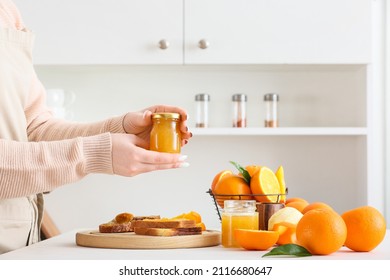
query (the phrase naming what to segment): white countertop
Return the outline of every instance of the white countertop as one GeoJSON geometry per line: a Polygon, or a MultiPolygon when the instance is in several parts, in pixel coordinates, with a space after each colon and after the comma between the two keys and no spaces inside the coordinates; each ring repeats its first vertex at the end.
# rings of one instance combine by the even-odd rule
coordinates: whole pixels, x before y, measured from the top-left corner
{"type": "MultiPolygon", "coordinates": [[[[202,248],[178,249],[160,249],[156,250],[152,249],[143,250],[137,249],[107,249],[84,247],[78,246],[75,241],[75,234],[86,229],[82,229],[65,233],[33,245],[24,248],[0,255],[0,260],[130,260],[222,260],[258,260],[267,251],[249,251],[242,249],[233,249],[217,246],[202,248]]],[[[355,252],[343,247],[339,251],[327,256],[315,256],[300,258],[310,260],[314,259],[329,260],[390,260],[390,236],[388,229],[385,238],[379,246],[369,253],[355,252]]],[[[270,260],[276,258],[266,258],[270,260]]]]}

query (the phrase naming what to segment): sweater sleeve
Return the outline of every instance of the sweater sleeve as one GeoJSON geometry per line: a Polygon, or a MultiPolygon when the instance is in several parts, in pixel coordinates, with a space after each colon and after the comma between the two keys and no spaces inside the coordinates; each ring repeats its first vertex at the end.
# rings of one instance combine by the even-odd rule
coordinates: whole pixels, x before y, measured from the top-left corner
{"type": "Polygon", "coordinates": [[[31,94],[25,110],[27,125],[28,142],[24,142],[0,139],[0,165],[1,169],[0,182],[0,198],[9,198],[27,196],[32,194],[51,191],[60,186],[77,181],[89,174],[94,173],[113,174],[111,132],[124,132],[122,124],[123,116],[92,124],[71,123],[54,119],[45,104],[45,90],[36,77],[31,88],[31,94]]]}
{"type": "Polygon", "coordinates": [[[2,173],[0,177],[0,198],[9,198],[25,196],[36,193],[51,191],[59,186],[77,181],[81,178],[90,173],[112,173],[110,137],[109,132],[101,135],[59,141],[43,142],[20,142],[0,139],[0,165],[2,168],[2,173]]]}

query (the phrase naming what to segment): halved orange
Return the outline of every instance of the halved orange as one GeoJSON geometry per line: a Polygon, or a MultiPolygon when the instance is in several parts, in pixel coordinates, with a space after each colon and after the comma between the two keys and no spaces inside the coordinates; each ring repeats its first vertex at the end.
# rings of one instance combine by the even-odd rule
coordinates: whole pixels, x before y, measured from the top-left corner
{"type": "Polygon", "coordinates": [[[277,202],[278,198],[278,194],[280,193],[280,186],[277,178],[275,174],[272,170],[267,167],[263,166],[259,170],[255,172],[251,178],[250,185],[251,190],[253,194],[261,194],[259,195],[255,195],[254,198],[259,202],[277,202]]]}
{"type": "Polygon", "coordinates": [[[257,230],[243,229],[235,229],[234,232],[235,239],[240,246],[247,250],[266,250],[275,245],[279,237],[279,233],[276,231],[257,230]]]}

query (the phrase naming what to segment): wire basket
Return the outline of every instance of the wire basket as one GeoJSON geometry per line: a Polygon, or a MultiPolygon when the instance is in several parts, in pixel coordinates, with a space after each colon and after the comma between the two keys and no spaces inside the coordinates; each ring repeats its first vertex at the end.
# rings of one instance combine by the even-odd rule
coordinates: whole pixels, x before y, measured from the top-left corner
{"type": "Polygon", "coordinates": [[[275,197],[275,201],[272,202],[276,203],[280,203],[282,196],[286,196],[288,192],[287,188],[285,194],[279,194],[281,193],[275,194],[249,194],[251,195],[245,194],[223,194],[217,195],[213,193],[211,189],[210,189],[205,193],[208,193],[211,197],[213,201],[215,207],[217,211],[218,216],[221,222],[221,212],[223,208],[221,205],[223,205],[225,200],[229,199],[242,200],[251,200],[255,199],[255,197],[263,196],[271,197],[275,197]]]}

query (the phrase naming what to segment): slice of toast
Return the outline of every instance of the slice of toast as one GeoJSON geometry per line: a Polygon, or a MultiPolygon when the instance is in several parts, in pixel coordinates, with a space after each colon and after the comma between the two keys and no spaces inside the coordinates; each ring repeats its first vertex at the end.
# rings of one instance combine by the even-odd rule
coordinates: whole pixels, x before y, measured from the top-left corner
{"type": "Polygon", "coordinates": [[[112,221],[105,223],[99,225],[99,232],[104,233],[114,233],[129,232],[134,232],[133,221],[138,221],[146,219],[152,220],[156,219],[160,219],[160,215],[142,216],[134,216],[133,214],[129,213],[121,213],[117,215],[116,216],[112,221]]]}
{"type": "Polygon", "coordinates": [[[133,227],[136,228],[188,228],[192,228],[196,227],[196,223],[194,220],[182,219],[145,219],[143,220],[134,220],[133,223],[133,227]]]}
{"type": "Polygon", "coordinates": [[[135,234],[153,236],[167,236],[165,237],[172,236],[193,235],[198,235],[202,234],[202,228],[200,227],[175,228],[145,228],[135,227],[134,230],[135,234]]]}
{"type": "Polygon", "coordinates": [[[131,232],[133,231],[132,224],[131,222],[123,223],[118,223],[114,221],[113,221],[99,225],[99,232],[102,233],[116,233],[127,232],[131,232]]]}

